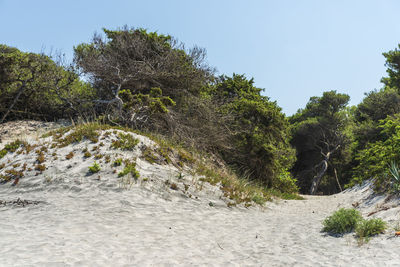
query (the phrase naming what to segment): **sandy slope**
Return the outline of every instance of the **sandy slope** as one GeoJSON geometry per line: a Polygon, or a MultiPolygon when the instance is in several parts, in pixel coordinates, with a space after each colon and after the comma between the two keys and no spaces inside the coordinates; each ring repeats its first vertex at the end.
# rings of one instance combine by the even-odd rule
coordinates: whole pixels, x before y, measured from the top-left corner
{"type": "MultiPolygon", "coordinates": [[[[162,182],[166,179],[175,179],[178,170],[174,166],[151,164],[138,160],[137,165],[142,177],[151,177],[152,183],[138,182],[127,188],[116,182],[115,175],[105,170],[98,175],[85,175],[88,166],[94,162],[77,156],[66,161],[62,157],[70,150],[79,151],[88,144],[78,144],[57,152],[61,160],[53,160],[54,164],[41,175],[26,175],[15,188],[8,183],[0,186],[0,201],[12,201],[19,198],[39,202],[25,206],[11,203],[0,205],[0,266],[207,266],[400,266],[400,238],[393,237],[393,230],[373,239],[366,245],[358,247],[352,234],[339,238],[321,234],[321,221],[339,207],[349,207],[356,203],[365,216],[384,206],[397,206],[374,214],[394,223],[400,218],[397,200],[385,201],[384,197],[372,195],[368,184],[333,196],[307,197],[300,201],[281,201],[267,204],[266,208],[227,208],[217,187],[204,185],[202,190],[196,187],[197,179],[185,173],[185,181],[177,182],[181,190],[171,190],[162,182]],[[191,197],[183,192],[182,184],[191,182],[191,197]]],[[[11,163],[34,160],[22,154],[18,156],[8,155],[2,160],[11,163]]],[[[144,137],[140,142],[149,142],[144,137]]]]}

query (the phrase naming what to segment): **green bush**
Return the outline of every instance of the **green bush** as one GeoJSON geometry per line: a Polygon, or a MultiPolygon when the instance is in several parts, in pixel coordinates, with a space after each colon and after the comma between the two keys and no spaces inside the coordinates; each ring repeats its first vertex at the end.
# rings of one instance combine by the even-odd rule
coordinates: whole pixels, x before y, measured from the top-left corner
{"type": "MultiPolygon", "coordinates": [[[[362,182],[367,179],[374,179],[374,189],[377,191],[385,191],[393,180],[388,175],[388,171],[391,167],[387,165],[391,162],[400,162],[400,113],[392,117],[388,117],[384,120],[380,121],[379,127],[381,130],[379,134],[380,140],[368,144],[365,149],[358,151],[355,158],[359,163],[353,170],[353,176],[350,185],[362,182]]],[[[391,175],[396,174],[393,167],[391,175]]]]}
{"type": "Polygon", "coordinates": [[[376,219],[362,220],[356,225],[355,232],[358,238],[366,238],[383,233],[387,227],[387,224],[383,220],[379,218],[374,218],[376,219]]]}
{"type": "Polygon", "coordinates": [[[342,234],[350,232],[354,230],[359,222],[363,220],[360,212],[354,209],[347,209],[341,208],[323,221],[323,227],[322,231],[327,232],[331,234],[342,234]]]}

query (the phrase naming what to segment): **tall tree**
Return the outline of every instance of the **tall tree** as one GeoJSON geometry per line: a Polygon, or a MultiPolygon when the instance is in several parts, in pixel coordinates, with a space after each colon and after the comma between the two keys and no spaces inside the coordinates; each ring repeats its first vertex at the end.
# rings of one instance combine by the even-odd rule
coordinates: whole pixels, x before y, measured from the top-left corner
{"type": "Polygon", "coordinates": [[[163,35],[141,29],[130,28],[126,27],[115,31],[104,29],[105,37],[95,34],[91,42],[78,45],[75,49],[75,55],[74,60],[77,65],[89,79],[98,93],[97,103],[106,105],[102,110],[111,105],[116,106],[117,117],[128,123],[142,126],[151,124],[148,119],[154,109],[149,108],[153,105],[159,105],[156,110],[166,112],[166,107],[178,102],[188,94],[199,94],[201,87],[205,85],[212,76],[212,70],[204,63],[205,51],[196,47],[188,51],[169,35],[163,35]],[[126,98],[120,96],[122,92],[126,98]],[[158,88],[156,91],[151,88],[158,88]],[[157,92],[157,95],[150,91],[157,92]]]}
{"type": "Polygon", "coordinates": [[[231,136],[230,140],[233,145],[228,150],[221,151],[224,159],[229,163],[234,166],[243,174],[262,182],[269,187],[277,187],[281,190],[293,191],[297,190],[292,179],[286,176],[286,170],[290,168],[294,160],[294,152],[289,143],[289,128],[288,122],[281,110],[275,102],[270,101],[268,97],[261,95],[262,89],[255,87],[253,79],[248,79],[243,75],[234,74],[232,77],[223,76],[219,77],[218,82],[210,88],[210,93],[213,97],[220,105],[219,112],[230,114],[234,117],[229,128],[231,131],[231,136]],[[285,185],[281,184],[285,181],[285,185]]]}
{"type": "Polygon", "coordinates": [[[350,124],[350,119],[346,110],[346,106],[350,98],[345,94],[341,94],[334,91],[323,92],[323,97],[311,97],[305,108],[299,111],[289,119],[292,125],[292,143],[297,152],[297,160],[293,168],[293,172],[299,183],[301,191],[316,195],[323,177],[328,176],[326,180],[326,186],[322,189],[326,193],[334,193],[341,189],[342,183],[338,177],[341,173],[344,161],[349,157],[346,155],[350,141],[350,136],[347,131],[347,128],[350,124]]]}
{"type": "Polygon", "coordinates": [[[75,73],[58,65],[50,58],[42,54],[28,53],[22,52],[15,48],[0,44],[0,123],[8,119],[21,118],[39,118],[51,119],[64,117],[68,111],[71,111],[71,102],[74,99],[82,99],[91,94],[90,88],[84,83],[80,81],[75,73]]]}

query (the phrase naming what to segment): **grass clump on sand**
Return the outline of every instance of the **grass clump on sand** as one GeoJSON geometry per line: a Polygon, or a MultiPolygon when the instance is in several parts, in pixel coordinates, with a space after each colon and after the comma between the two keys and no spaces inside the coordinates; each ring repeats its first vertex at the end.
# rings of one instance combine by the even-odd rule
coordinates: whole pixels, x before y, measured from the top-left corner
{"type": "Polygon", "coordinates": [[[93,174],[94,173],[96,173],[100,171],[101,169],[99,164],[95,161],[93,165],[89,167],[89,172],[93,174]]]}
{"type": "Polygon", "coordinates": [[[243,203],[247,206],[251,206],[252,202],[263,206],[266,202],[271,200],[271,195],[264,189],[260,186],[254,185],[243,179],[238,179],[235,175],[231,174],[222,173],[218,171],[201,164],[197,168],[197,174],[203,175],[204,177],[199,179],[200,181],[207,182],[213,185],[218,185],[223,192],[225,197],[233,201],[227,205],[232,206],[243,203]]]}
{"type": "Polygon", "coordinates": [[[129,133],[123,134],[125,133],[119,133],[118,135],[119,139],[113,141],[111,147],[116,149],[118,148],[122,150],[133,150],[135,147],[139,142],[139,140],[135,138],[130,134],[129,133]]]}
{"type": "Polygon", "coordinates": [[[118,173],[118,177],[122,177],[130,173],[135,180],[137,180],[139,177],[140,176],[138,171],[136,169],[136,163],[128,160],[127,159],[124,163],[125,165],[124,169],[120,172],[118,173]]]}
{"type": "Polygon", "coordinates": [[[386,230],[387,226],[386,222],[379,218],[375,218],[373,219],[365,220],[361,220],[357,225],[355,229],[356,237],[357,235],[359,245],[361,245],[364,243],[368,242],[371,236],[377,235],[382,233],[386,230]]]}
{"type": "Polygon", "coordinates": [[[323,221],[323,227],[322,231],[327,232],[331,234],[342,234],[352,232],[356,227],[359,222],[363,219],[359,211],[352,209],[347,209],[341,208],[323,221]]]}

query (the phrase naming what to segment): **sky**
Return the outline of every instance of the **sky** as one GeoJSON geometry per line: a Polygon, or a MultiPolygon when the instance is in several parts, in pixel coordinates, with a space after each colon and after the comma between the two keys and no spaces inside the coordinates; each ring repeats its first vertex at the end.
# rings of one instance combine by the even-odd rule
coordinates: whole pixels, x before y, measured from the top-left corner
{"type": "Polygon", "coordinates": [[[113,29],[124,26],[145,28],[159,33],[172,35],[188,47],[196,45],[207,49],[207,63],[217,69],[220,75],[244,74],[249,78],[254,78],[256,86],[265,89],[264,94],[277,103],[287,115],[293,114],[300,108],[304,108],[310,97],[321,96],[324,91],[333,90],[351,95],[350,105],[356,105],[362,101],[365,93],[383,87],[379,80],[386,75],[385,59],[381,53],[397,48],[400,41],[400,1],[394,0],[215,0],[190,0],[115,0],[111,1],[97,0],[73,0],[65,1],[43,0],[0,0],[0,43],[15,47],[23,51],[48,53],[58,51],[65,53],[67,59],[72,60],[73,54],[73,47],[83,42],[89,42],[95,32],[101,33],[102,28],[113,29]]]}

